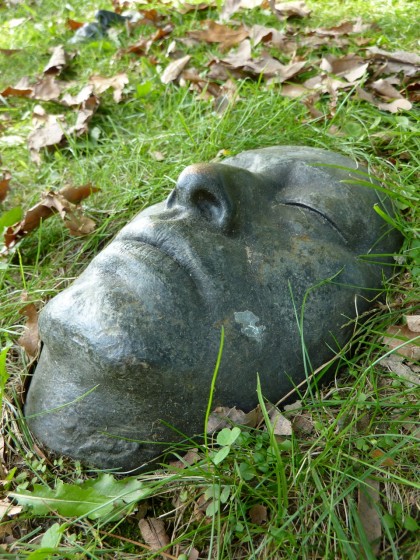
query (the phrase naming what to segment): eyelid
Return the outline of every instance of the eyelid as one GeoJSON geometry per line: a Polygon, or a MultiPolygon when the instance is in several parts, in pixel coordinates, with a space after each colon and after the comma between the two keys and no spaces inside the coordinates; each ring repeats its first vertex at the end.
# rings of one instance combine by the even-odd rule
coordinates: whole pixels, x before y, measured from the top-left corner
{"type": "Polygon", "coordinates": [[[281,203],[287,206],[292,206],[305,209],[316,214],[324,219],[340,236],[344,240],[347,245],[348,241],[344,235],[341,230],[337,225],[331,218],[321,211],[317,209],[302,202],[292,201],[287,201],[283,200],[281,203]]]}

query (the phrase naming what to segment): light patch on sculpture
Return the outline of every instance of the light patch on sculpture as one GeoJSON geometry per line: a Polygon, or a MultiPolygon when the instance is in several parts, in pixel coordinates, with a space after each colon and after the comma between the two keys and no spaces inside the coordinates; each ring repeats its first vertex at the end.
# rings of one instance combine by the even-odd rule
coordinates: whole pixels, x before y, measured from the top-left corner
{"type": "Polygon", "coordinates": [[[252,338],[258,341],[262,341],[263,334],[266,329],[267,328],[263,325],[258,326],[257,323],[261,320],[255,314],[248,310],[241,312],[234,312],[234,317],[236,322],[242,325],[241,332],[247,336],[247,337],[252,338]]]}

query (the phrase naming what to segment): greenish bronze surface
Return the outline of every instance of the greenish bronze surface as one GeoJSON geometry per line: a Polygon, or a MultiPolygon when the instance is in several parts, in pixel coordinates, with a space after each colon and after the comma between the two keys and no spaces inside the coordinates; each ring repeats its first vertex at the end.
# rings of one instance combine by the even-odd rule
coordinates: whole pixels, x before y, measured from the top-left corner
{"type": "Polygon", "coordinates": [[[245,152],[222,162],[189,166],[180,176],[176,188],[165,202],[151,207],[134,218],[94,260],[74,283],[46,305],[39,319],[43,350],[29,390],[25,411],[31,430],[38,439],[52,450],[100,467],[127,469],[137,468],[161,453],[169,443],[180,438],[168,425],[189,436],[203,432],[203,421],[223,324],[225,332],[224,351],[213,405],[236,406],[247,411],[257,405],[256,382],[258,372],[264,395],[274,403],[305,378],[302,337],[313,369],[328,361],[349,339],[353,326],[342,327],[369,308],[385,277],[392,273],[392,254],[400,246],[400,238],[373,209],[376,203],[389,211],[388,200],[372,187],[346,182],[366,178],[355,173],[356,163],[340,155],[314,148],[283,146],[245,152]],[[302,333],[298,326],[305,296],[302,333]]]}

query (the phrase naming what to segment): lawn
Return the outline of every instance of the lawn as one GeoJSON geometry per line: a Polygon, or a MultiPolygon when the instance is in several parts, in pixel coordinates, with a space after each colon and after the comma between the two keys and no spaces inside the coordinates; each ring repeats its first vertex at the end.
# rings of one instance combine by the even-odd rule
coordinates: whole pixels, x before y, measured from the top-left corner
{"type": "Polygon", "coordinates": [[[417,3],[413,1],[306,0],[293,13],[258,2],[233,13],[233,2],[190,4],[170,2],[100,1],[13,0],[0,2],[0,202],[1,252],[0,393],[2,405],[0,444],[0,558],[59,559],[165,558],[190,559],[305,559],[418,559],[419,478],[418,473],[419,279],[420,266],[419,213],[419,73],[417,3]],[[334,382],[296,393],[281,414],[291,433],[276,435],[264,396],[260,392],[260,423],[232,424],[202,440],[184,442],[154,470],[122,478],[52,454],[35,443],[23,420],[24,395],[38,354],[37,315],[46,302],[68,285],[133,215],[169,195],[181,170],[191,163],[221,160],[244,150],[281,144],[304,145],[335,150],[366,165],[390,192],[398,212],[393,224],[405,239],[392,276],[364,323],[355,324],[352,345],[316,374],[334,373],[334,382]],[[92,38],[78,41],[82,24],[94,22],[98,10],[130,11],[130,23],[115,23],[92,38]],[[277,70],[268,72],[267,59],[277,70]]]}

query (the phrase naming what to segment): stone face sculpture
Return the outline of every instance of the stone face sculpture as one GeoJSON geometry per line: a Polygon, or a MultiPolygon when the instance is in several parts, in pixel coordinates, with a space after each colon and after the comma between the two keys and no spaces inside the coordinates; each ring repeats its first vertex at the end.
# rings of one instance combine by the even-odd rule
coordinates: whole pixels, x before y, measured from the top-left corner
{"type": "Polygon", "coordinates": [[[346,181],[367,179],[356,172],[357,166],[350,158],[316,148],[282,146],[245,152],[219,163],[191,165],[180,175],[177,186],[166,201],[148,208],[127,224],[72,285],[48,303],[39,317],[43,349],[28,392],[25,413],[32,433],[52,450],[100,467],[134,469],[160,454],[168,443],[180,439],[179,432],[190,436],[204,431],[204,417],[223,325],[226,338],[213,404],[250,410],[257,404],[256,383],[259,374],[263,393],[273,403],[305,379],[303,343],[313,369],[330,359],[349,339],[353,326],[348,323],[371,306],[385,276],[392,274],[391,254],[399,248],[400,236],[373,210],[376,203],[389,209],[387,197],[373,188],[346,181]]]}

